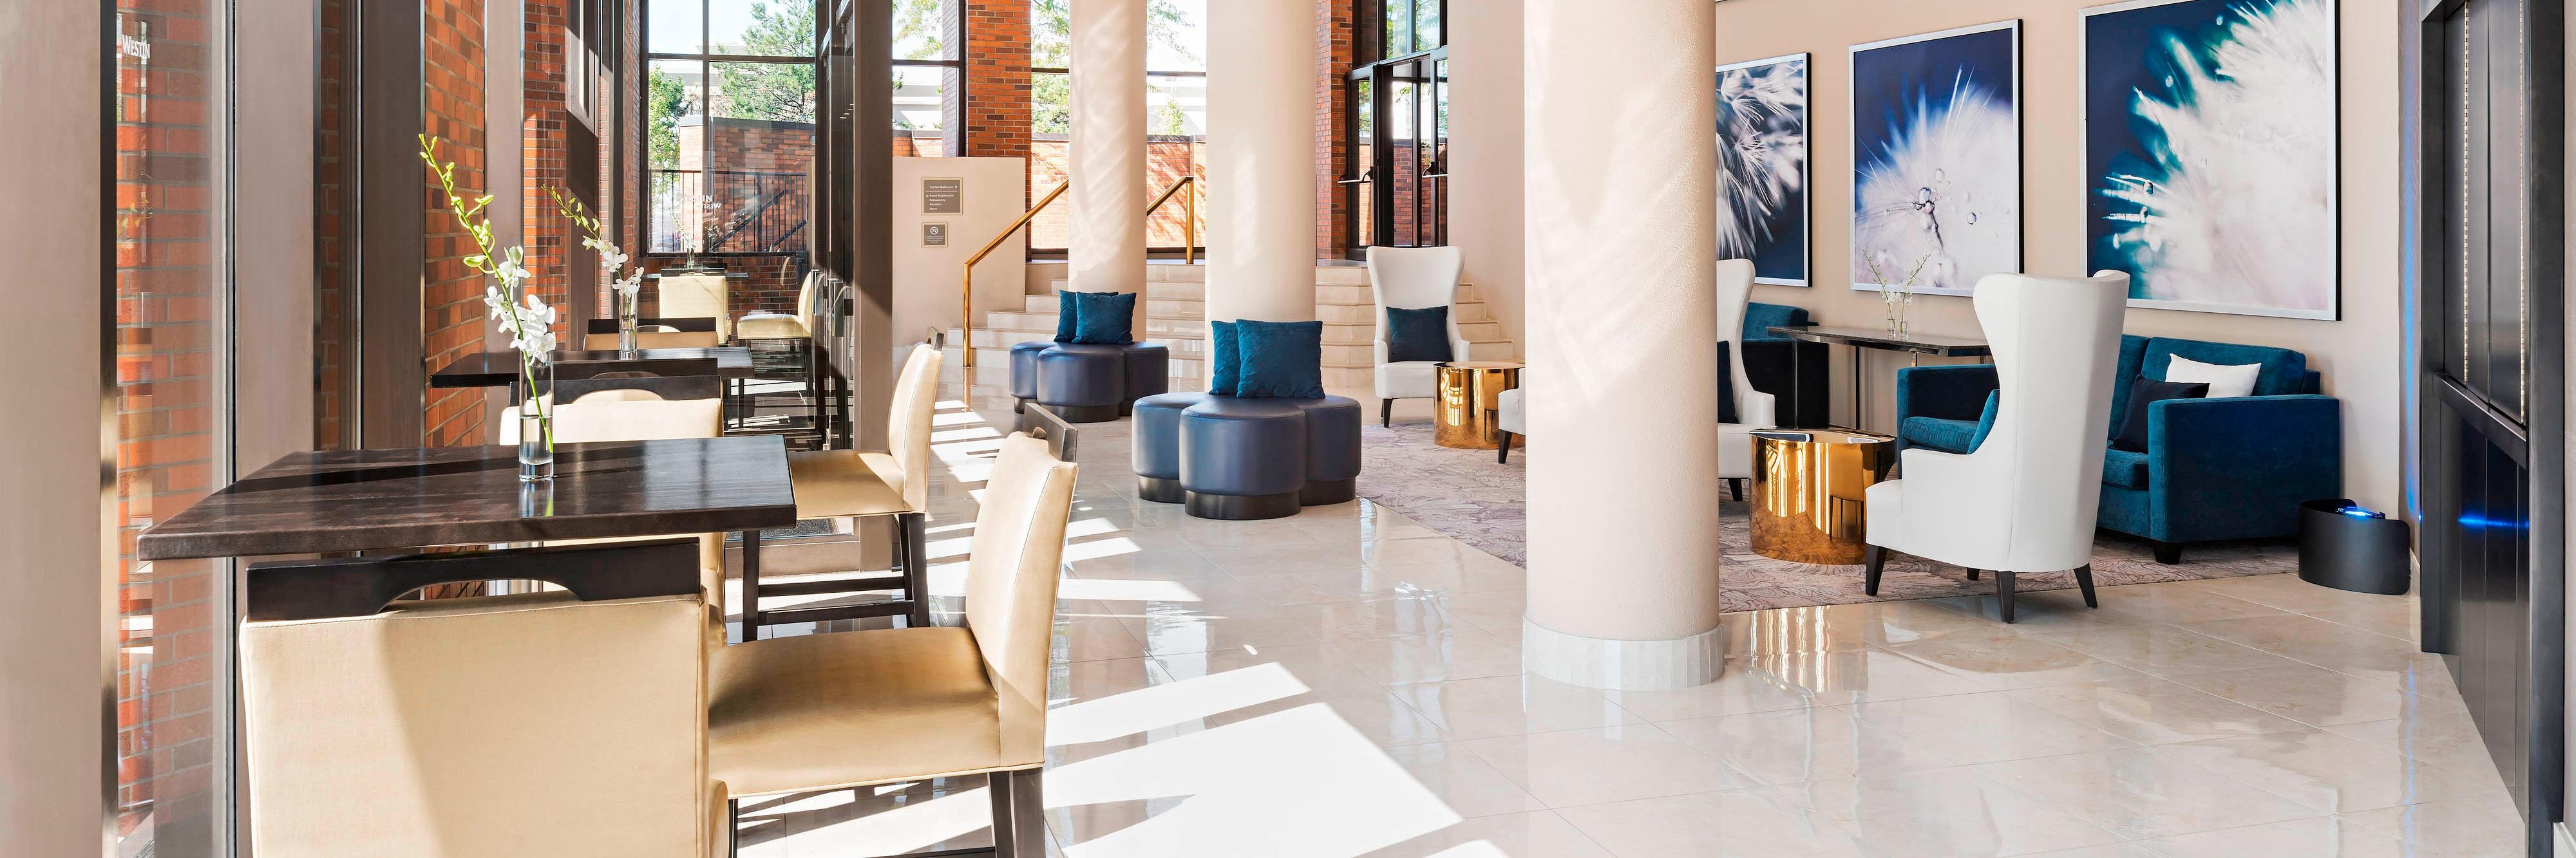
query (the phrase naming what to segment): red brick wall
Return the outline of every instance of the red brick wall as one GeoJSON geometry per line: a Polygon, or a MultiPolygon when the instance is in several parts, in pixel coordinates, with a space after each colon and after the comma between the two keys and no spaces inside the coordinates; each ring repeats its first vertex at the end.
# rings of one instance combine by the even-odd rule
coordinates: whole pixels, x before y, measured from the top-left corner
{"type": "Polygon", "coordinates": [[[1349,137],[1347,76],[1356,61],[1354,24],[1358,0],[1326,0],[1318,4],[1316,32],[1317,81],[1316,102],[1316,173],[1317,259],[1343,259],[1352,229],[1345,187],[1336,182],[1349,174],[1350,162],[1345,143],[1349,137]]]}
{"type": "Polygon", "coordinates": [[[115,62],[115,334],[118,524],[117,775],[118,836],[133,834],[150,822],[155,833],[172,832],[171,853],[192,847],[181,832],[202,830],[212,814],[212,584],[209,564],[196,561],[142,563],[131,555],[135,534],[210,492],[219,458],[218,291],[223,275],[214,265],[221,167],[212,155],[224,117],[218,112],[212,0],[118,0],[121,34],[149,45],[149,59],[120,53],[115,62]]]}
{"type": "MultiPolygon", "coordinates": [[[[439,158],[457,163],[458,195],[471,200],[488,188],[485,157],[486,147],[482,0],[424,0],[424,126],[427,133],[442,140],[439,158]]],[[[483,348],[486,280],[461,261],[477,251],[473,238],[456,224],[435,178],[424,171],[424,246],[425,263],[423,298],[424,355],[429,365],[440,366],[483,348]]],[[[480,444],[489,440],[481,390],[425,390],[424,445],[435,446],[480,444]]]]}
{"type": "Polygon", "coordinates": [[[569,19],[566,0],[524,0],[522,32],[522,114],[519,131],[521,141],[522,242],[532,276],[527,288],[542,299],[561,308],[567,300],[568,222],[559,215],[548,189],[564,186],[568,180],[568,129],[573,121],[566,111],[567,62],[566,29],[569,19]]]}
{"type": "MultiPolygon", "coordinates": [[[[1198,176],[1200,199],[1203,203],[1206,178],[1206,140],[1198,137],[1155,135],[1148,138],[1148,180],[1153,194],[1159,195],[1184,175],[1198,176]]],[[[1068,142],[1062,134],[1047,134],[1034,139],[1029,156],[1030,194],[1042,195],[1067,179],[1068,142]]],[[[1037,250],[1063,252],[1069,239],[1069,207],[1060,201],[1033,219],[1028,229],[1030,247],[1037,250]]],[[[1185,241],[1183,199],[1178,194],[1148,218],[1148,246],[1154,248],[1180,248],[1185,241]]],[[[1207,208],[1202,204],[1197,210],[1200,245],[1206,242],[1207,208]]]]}
{"type": "MultiPolygon", "coordinates": [[[[1031,62],[1031,12],[1028,0],[963,0],[967,31],[966,42],[963,123],[953,118],[947,127],[964,132],[962,153],[970,157],[1029,157],[1032,137],[1032,94],[1029,73],[1031,62]]],[[[1044,192],[1034,188],[1026,192],[1032,195],[1044,192]]],[[[944,151],[961,151],[959,146],[951,146],[944,151]]],[[[952,98],[952,111],[960,109],[952,98]]]]}
{"type": "Polygon", "coordinates": [[[342,133],[348,118],[340,114],[341,100],[354,79],[349,72],[350,58],[342,53],[349,13],[347,0],[320,0],[316,11],[321,34],[317,44],[315,142],[316,241],[315,245],[314,436],[319,448],[338,449],[343,436],[342,413],[349,404],[342,401],[343,368],[350,365],[352,343],[346,342],[343,286],[348,275],[343,257],[341,222],[350,214],[348,189],[341,186],[347,142],[342,133]]]}

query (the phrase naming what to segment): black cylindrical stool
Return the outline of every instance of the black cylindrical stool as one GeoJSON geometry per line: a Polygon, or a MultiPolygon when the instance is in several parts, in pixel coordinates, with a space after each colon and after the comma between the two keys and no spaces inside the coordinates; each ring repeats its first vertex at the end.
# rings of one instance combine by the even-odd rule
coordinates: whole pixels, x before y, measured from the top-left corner
{"type": "Polygon", "coordinates": [[[2300,576],[2310,583],[2355,592],[2398,596],[2408,592],[2410,532],[2404,522],[2359,510],[2350,499],[2317,499],[2301,503],[2300,576]]]}

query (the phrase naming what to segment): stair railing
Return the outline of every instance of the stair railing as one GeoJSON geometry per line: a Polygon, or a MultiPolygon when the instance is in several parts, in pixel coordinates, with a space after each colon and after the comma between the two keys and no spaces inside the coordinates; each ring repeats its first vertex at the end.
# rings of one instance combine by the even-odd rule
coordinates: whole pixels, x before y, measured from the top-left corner
{"type": "MultiPolygon", "coordinates": [[[[960,330],[963,337],[964,365],[971,369],[977,365],[973,336],[974,299],[972,291],[975,267],[1067,191],[1070,183],[1069,179],[1050,191],[964,262],[961,281],[962,313],[960,330]]],[[[1158,196],[1145,212],[1147,219],[1186,187],[1194,192],[1182,198],[1184,209],[1184,258],[1186,264],[1194,264],[1198,235],[1196,220],[1198,183],[1195,176],[1184,176],[1158,196]]]]}

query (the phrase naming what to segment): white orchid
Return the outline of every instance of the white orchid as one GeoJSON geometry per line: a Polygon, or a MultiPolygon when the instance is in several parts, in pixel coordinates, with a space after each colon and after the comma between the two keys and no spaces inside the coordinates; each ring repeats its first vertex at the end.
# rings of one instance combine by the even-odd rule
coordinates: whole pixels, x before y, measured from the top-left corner
{"type": "MultiPolygon", "coordinates": [[[[440,181],[452,217],[476,240],[477,252],[461,260],[467,267],[492,279],[483,297],[490,319],[498,320],[498,331],[511,337],[512,346],[520,351],[523,377],[530,389],[536,386],[536,368],[546,363],[557,342],[552,328],[557,312],[534,294],[522,291],[533,275],[528,269],[522,247],[497,248],[488,216],[483,213],[494,198],[487,195],[468,201],[457,192],[454,163],[437,160],[437,139],[421,134],[419,156],[440,181]]],[[[553,446],[549,427],[547,447],[553,446]]]]}
{"type": "Polygon", "coordinates": [[[557,203],[559,212],[586,234],[580,244],[598,254],[601,268],[612,276],[611,287],[629,299],[636,296],[645,274],[640,270],[627,271],[628,276],[619,279],[613,276],[625,270],[631,258],[623,249],[606,238],[600,221],[589,214],[585,206],[576,198],[560,189],[548,188],[557,203]]]}
{"type": "Polygon", "coordinates": [[[597,252],[602,269],[614,274],[624,268],[630,257],[617,246],[601,237],[595,235],[583,239],[582,245],[597,252]]]}
{"type": "Polygon", "coordinates": [[[530,280],[533,275],[525,266],[522,248],[518,246],[513,246],[504,250],[502,260],[494,266],[493,275],[509,285],[514,289],[530,280]]]}

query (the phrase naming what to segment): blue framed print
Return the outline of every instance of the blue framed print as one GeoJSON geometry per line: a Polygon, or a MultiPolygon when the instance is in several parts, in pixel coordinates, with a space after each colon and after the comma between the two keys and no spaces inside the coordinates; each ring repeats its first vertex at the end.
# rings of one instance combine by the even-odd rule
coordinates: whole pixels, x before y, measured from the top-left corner
{"type": "Polygon", "coordinates": [[[2081,30],[2087,269],[2129,273],[2132,307],[2328,320],[2339,318],[2339,152],[2337,14],[2335,0],[2143,0],[2084,10],[2081,30]]]}
{"type": "Polygon", "coordinates": [[[1717,254],[1720,259],[1747,259],[1755,263],[1756,283],[1809,286],[1808,174],[1808,54],[1801,53],[1719,66],[1716,71],[1717,212],[1717,254]]]}
{"type": "Polygon", "coordinates": [[[1914,292],[1968,296],[1977,280],[1989,274],[2021,271],[2022,175],[2019,99],[2019,19],[1855,45],[1850,50],[1854,170],[1849,264],[1853,289],[1874,291],[1910,283],[1914,292]]]}

